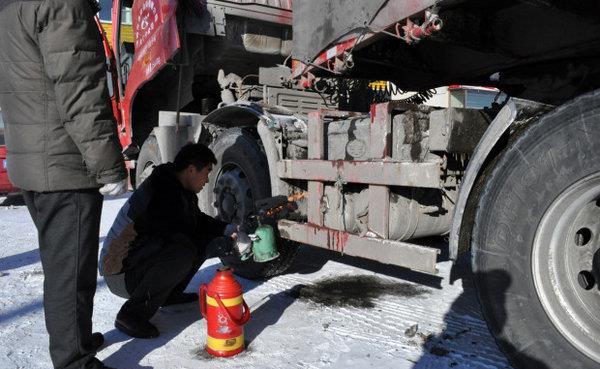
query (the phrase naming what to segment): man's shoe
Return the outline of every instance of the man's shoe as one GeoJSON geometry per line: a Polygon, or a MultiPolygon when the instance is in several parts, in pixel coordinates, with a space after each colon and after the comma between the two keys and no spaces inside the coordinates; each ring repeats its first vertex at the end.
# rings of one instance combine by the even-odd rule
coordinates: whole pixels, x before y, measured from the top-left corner
{"type": "Polygon", "coordinates": [[[86,369],[114,369],[111,367],[105,366],[101,361],[94,357],[83,367],[86,369]]]}
{"type": "Polygon", "coordinates": [[[199,298],[197,293],[180,293],[175,295],[169,296],[169,297],[166,302],[162,304],[163,307],[172,305],[189,303],[193,302],[198,301],[199,298]]]}
{"type": "Polygon", "coordinates": [[[102,333],[98,332],[93,332],[91,338],[91,342],[92,350],[98,350],[104,343],[104,338],[102,333]]]}
{"type": "Polygon", "coordinates": [[[159,332],[155,326],[148,321],[145,321],[134,317],[119,313],[115,321],[115,327],[119,330],[128,335],[132,337],[139,338],[154,338],[159,336],[159,332]]]}

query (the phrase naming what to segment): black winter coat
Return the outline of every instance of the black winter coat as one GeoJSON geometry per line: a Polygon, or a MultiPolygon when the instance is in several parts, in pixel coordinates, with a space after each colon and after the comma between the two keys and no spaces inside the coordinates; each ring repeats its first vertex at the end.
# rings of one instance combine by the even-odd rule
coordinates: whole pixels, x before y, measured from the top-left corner
{"type": "MultiPolygon", "coordinates": [[[[145,209],[139,216],[134,219],[134,228],[138,237],[149,236],[163,236],[170,237],[176,233],[184,236],[194,243],[204,245],[216,237],[222,236],[227,223],[223,222],[201,212],[198,206],[198,198],[196,193],[184,189],[174,173],[173,164],[168,163],[157,166],[147,180],[148,191],[145,195],[149,200],[145,209]]],[[[135,198],[137,192],[131,197],[132,204],[139,200],[135,198]]]]}
{"type": "Polygon", "coordinates": [[[194,245],[200,253],[204,252],[205,246],[216,237],[222,236],[228,223],[212,218],[199,210],[197,194],[185,189],[176,177],[172,163],[158,165],[151,174],[132,195],[119,212],[104,242],[100,258],[99,268],[102,275],[109,275],[121,273],[127,267],[124,263],[131,266],[151,256],[167,243],[180,239],[182,243],[194,245]]]}

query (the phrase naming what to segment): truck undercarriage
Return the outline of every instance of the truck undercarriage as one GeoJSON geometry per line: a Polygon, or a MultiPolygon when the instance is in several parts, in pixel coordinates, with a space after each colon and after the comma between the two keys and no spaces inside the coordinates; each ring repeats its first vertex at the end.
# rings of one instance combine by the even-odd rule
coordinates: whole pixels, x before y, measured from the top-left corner
{"type": "Polygon", "coordinates": [[[597,88],[600,80],[599,75],[598,4],[592,1],[565,2],[561,1],[430,1],[413,2],[391,1],[375,1],[365,5],[349,6],[345,3],[301,1],[295,4],[295,12],[304,21],[294,25],[294,57],[299,61],[309,63],[310,72],[316,75],[332,75],[343,73],[344,77],[392,81],[403,90],[414,91],[454,84],[497,87],[511,96],[553,104],[559,104],[584,92],[597,88]],[[341,44],[351,41],[345,50],[338,49],[337,63],[315,67],[320,53],[327,50],[329,44],[341,44]],[[312,15],[302,18],[303,13],[312,15]],[[428,27],[427,31],[415,32],[428,27]]]}
{"type": "Polygon", "coordinates": [[[202,11],[181,7],[177,16],[181,49],[131,95],[131,143],[142,147],[136,162],[138,183],[158,164],[169,161],[184,142],[203,142],[212,148],[219,161],[198,201],[204,212],[238,224],[255,211],[255,201],[275,195],[300,196],[295,210],[281,219],[274,215],[269,222],[276,227],[281,258],[268,263],[243,262],[232,258],[222,260],[245,277],[262,278],[282,272],[291,264],[299,242],[434,274],[440,250],[419,244],[422,237],[448,235],[450,258],[469,250],[481,304],[493,334],[516,367],[600,368],[600,326],[595,313],[600,305],[600,206],[600,152],[597,148],[600,131],[600,6],[594,1],[477,1],[473,0],[369,1],[295,1],[291,20],[291,2],[207,1],[202,11]],[[434,107],[414,103],[431,97],[430,89],[454,84],[484,86],[497,95],[484,107],[434,107]],[[377,94],[368,83],[384,79],[387,92],[415,91],[413,98],[395,101],[377,94]]]}

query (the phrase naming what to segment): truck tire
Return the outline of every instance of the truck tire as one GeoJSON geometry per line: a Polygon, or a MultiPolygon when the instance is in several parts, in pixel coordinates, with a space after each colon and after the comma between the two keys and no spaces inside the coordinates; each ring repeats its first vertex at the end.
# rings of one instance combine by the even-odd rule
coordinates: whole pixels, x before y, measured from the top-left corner
{"type": "MultiPolygon", "coordinates": [[[[266,157],[259,145],[259,139],[252,128],[232,128],[221,133],[211,145],[218,162],[209,177],[209,182],[199,195],[202,210],[227,222],[241,224],[254,210],[254,201],[271,196],[270,178],[268,165],[266,157]]],[[[239,258],[234,256],[222,257],[221,260],[224,264],[233,268],[236,274],[248,279],[258,279],[270,277],[283,272],[290,266],[297,251],[297,244],[278,237],[277,246],[280,253],[280,257],[272,261],[264,263],[257,263],[251,260],[242,262],[239,258]]]]}
{"type": "Polygon", "coordinates": [[[150,135],[144,142],[141,148],[136,167],[136,181],[135,186],[136,188],[151,174],[155,167],[161,164],[162,160],[157,140],[155,136],[150,135]]]}
{"type": "Polygon", "coordinates": [[[520,132],[519,136],[500,155],[486,175],[485,181],[477,207],[472,237],[472,265],[479,298],[487,322],[499,345],[516,368],[546,368],[550,369],[577,368],[600,369],[600,250],[600,90],[583,96],[558,108],[520,132]]]}

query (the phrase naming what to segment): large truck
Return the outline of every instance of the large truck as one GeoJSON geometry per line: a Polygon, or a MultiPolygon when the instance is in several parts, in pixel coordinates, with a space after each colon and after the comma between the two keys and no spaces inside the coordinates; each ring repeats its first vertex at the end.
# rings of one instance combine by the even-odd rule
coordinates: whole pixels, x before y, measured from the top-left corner
{"type": "Polygon", "coordinates": [[[592,0],[410,0],[230,0],[113,0],[111,41],[112,93],[121,141],[135,184],[143,181],[157,164],[172,160],[180,145],[191,141],[209,144],[219,160],[199,198],[201,210],[230,222],[243,223],[256,209],[257,201],[274,196],[292,196],[298,205],[282,219],[273,216],[281,258],[262,264],[224,258],[241,275],[255,279],[282,273],[292,263],[298,244],[307,244],[435,275],[440,249],[423,245],[420,238],[447,234],[450,259],[470,251],[472,272],[485,317],[501,348],[516,368],[600,368],[600,32],[600,4],[592,0]],[[466,107],[434,107],[424,104],[438,86],[481,86],[490,101],[466,107]],[[120,36],[125,17],[131,21],[133,40],[120,36]],[[384,80],[382,91],[371,87],[384,80]]]}
{"type": "Polygon", "coordinates": [[[0,195],[5,195],[14,193],[18,193],[20,190],[12,185],[12,184],[9,180],[7,171],[6,166],[6,150],[4,134],[4,123],[2,113],[0,109],[0,195]]]}

